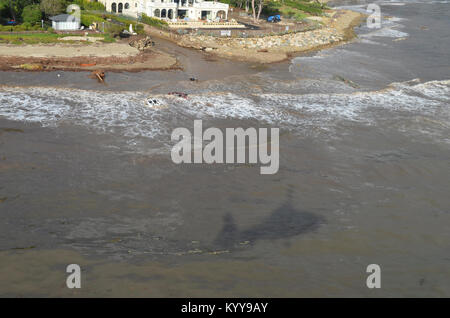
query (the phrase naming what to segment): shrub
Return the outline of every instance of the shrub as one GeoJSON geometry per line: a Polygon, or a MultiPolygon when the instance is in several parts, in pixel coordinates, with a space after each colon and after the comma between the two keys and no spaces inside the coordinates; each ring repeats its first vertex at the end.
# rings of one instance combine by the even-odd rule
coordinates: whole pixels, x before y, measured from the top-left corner
{"type": "Polygon", "coordinates": [[[291,9],[285,9],[287,10],[283,10],[283,15],[287,17],[287,18],[291,18],[291,17],[295,16],[296,13],[297,12],[291,9]]]}
{"type": "Polygon", "coordinates": [[[40,6],[37,4],[27,5],[23,10],[22,15],[22,19],[24,23],[35,24],[40,22],[42,17],[42,12],[41,14],[40,6]]]}
{"type": "Polygon", "coordinates": [[[100,2],[95,2],[93,1],[91,2],[87,0],[75,0],[74,3],[78,5],[79,5],[81,10],[87,10],[104,11],[106,10],[105,6],[100,2]]]}
{"type": "Polygon", "coordinates": [[[304,1],[286,0],[284,2],[284,4],[288,6],[314,15],[322,15],[323,11],[322,9],[322,5],[318,3],[312,3],[304,1]]]}
{"type": "Polygon", "coordinates": [[[105,22],[105,19],[97,15],[92,14],[88,14],[83,12],[81,14],[81,24],[82,24],[87,27],[91,25],[93,22],[97,22],[102,23],[100,22],[105,22]]]}
{"type": "Polygon", "coordinates": [[[296,20],[301,21],[308,17],[307,15],[301,12],[297,13],[294,16],[296,20]]]}
{"type": "Polygon", "coordinates": [[[46,16],[52,16],[64,12],[65,8],[65,1],[63,0],[41,0],[40,5],[40,10],[44,12],[46,16]]]}
{"type": "Polygon", "coordinates": [[[105,31],[112,35],[111,36],[115,37],[119,35],[124,29],[125,28],[121,25],[114,24],[112,23],[108,23],[105,27],[105,31]]]}
{"type": "Polygon", "coordinates": [[[141,24],[137,24],[135,25],[134,26],[134,31],[139,34],[143,34],[145,33],[144,30],[144,26],[141,24]]]}
{"type": "Polygon", "coordinates": [[[87,2],[85,5],[85,9],[88,10],[104,11],[106,10],[105,5],[99,2],[87,2]]]}
{"type": "Polygon", "coordinates": [[[165,29],[168,27],[168,23],[166,21],[151,17],[147,16],[146,14],[142,14],[141,21],[141,22],[152,26],[161,29],[165,29]]]}
{"type": "Polygon", "coordinates": [[[264,14],[268,16],[276,15],[281,13],[280,8],[281,8],[281,4],[278,2],[274,2],[270,1],[272,2],[267,3],[267,5],[263,7],[262,12],[264,14]]]}

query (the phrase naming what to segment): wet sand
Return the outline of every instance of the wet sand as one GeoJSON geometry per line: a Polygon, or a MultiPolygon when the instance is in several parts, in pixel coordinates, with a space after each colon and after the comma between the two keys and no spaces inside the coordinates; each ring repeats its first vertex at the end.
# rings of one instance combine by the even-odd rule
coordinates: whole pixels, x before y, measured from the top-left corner
{"type": "MultiPolygon", "coordinates": [[[[127,69],[133,68],[133,64],[110,69],[105,64],[101,69],[107,70],[105,84],[98,83],[84,72],[79,72],[79,66],[71,71],[71,62],[65,67],[53,68],[54,72],[30,72],[4,71],[0,77],[0,85],[14,86],[18,84],[22,86],[64,87],[69,88],[78,88],[91,90],[130,91],[168,92],[176,90],[188,91],[192,88],[200,87],[209,81],[213,81],[234,76],[245,76],[257,73],[268,68],[257,63],[240,62],[215,58],[209,54],[201,51],[181,47],[170,41],[159,38],[154,38],[157,50],[165,56],[177,57],[176,64],[170,70],[157,70],[161,65],[155,61],[155,70],[149,71],[138,71],[141,66],[137,63],[135,71],[127,69]],[[196,78],[195,82],[190,81],[190,78],[196,78]]],[[[91,67],[83,67],[83,71],[99,69],[99,65],[91,67]]]]}

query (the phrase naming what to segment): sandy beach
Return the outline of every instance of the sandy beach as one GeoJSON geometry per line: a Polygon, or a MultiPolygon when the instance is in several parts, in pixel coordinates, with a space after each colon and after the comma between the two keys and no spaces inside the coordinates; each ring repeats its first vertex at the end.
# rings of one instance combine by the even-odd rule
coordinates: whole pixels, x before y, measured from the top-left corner
{"type": "Polygon", "coordinates": [[[129,57],[138,55],[139,51],[126,43],[107,43],[109,44],[75,45],[60,44],[34,45],[0,45],[0,56],[5,57],[11,56],[18,57],[28,57],[51,58],[91,57],[111,57],[115,56],[120,57],[129,57]]]}
{"type": "Polygon", "coordinates": [[[126,42],[120,42],[118,43],[97,43],[88,45],[84,44],[60,44],[38,45],[14,45],[4,44],[0,45],[0,70],[39,71],[66,70],[78,71],[76,70],[84,70],[88,71],[100,68],[107,71],[118,71],[125,70],[132,71],[173,69],[177,67],[177,62],[176,58],[168,54],[155,49],[147,49],[144,53],[131,46],[126,42]]]}

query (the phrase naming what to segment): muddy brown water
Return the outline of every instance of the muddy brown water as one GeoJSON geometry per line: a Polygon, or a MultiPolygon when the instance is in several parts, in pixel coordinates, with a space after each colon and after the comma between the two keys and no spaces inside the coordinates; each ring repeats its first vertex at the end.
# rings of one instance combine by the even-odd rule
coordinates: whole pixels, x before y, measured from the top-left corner
{"type": "MultiPolygon", "coordinates": [[[[387,21],[382,30],[356,29],[360,37],[353,43],[270,66],[260,66],[223,61],[209,62],[201,53],[160,43],[161,47],[179,55],[186,70],[182,71],[107,74],[108,87],[96,84],[83,73],[0,73],[0,296],[182,296],[265,297],[355,296],[360,297],[401,296],[450,296],[450,125],[450,72],[448,62],[449,43],[441,40],[449,26],[449,3],[406,3],[402,5],[382,5],[382,12],[398,19],[387,21]],[[180,126],[193,130],[193,120],[202,118],[204,127],[280,127],[280,169],[275,175],[260,175],[259,165],[199,164],[175,165],[170,158],[172,129],[180,126]],[[66,265],[75,263],[82,267],[82,289],[70,291],[65,285],[66,265]],[[370,264],[381,265],[382,289],[373,290],[366,288],[366,267],[370,264]],[[145,106],[147,96],[162,100],[169,107],[157,110],[145,106]],[[171,91],[187,92],[188,99],[166,96],[171,91]],[[194,75],[198,82],[188,80],[194,75]]],[[[352,7],[361,11],[365,3],[352,7]]]]}

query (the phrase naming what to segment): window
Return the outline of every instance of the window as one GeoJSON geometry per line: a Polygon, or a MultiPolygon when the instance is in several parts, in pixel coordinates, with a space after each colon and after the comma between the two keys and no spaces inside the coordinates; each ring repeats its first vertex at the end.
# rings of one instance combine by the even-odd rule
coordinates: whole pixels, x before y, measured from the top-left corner
{"type": "Polygon", "coordinates": [[[124,9],[128,10],[130,6],[129,7],[129,3],[125,3],[124,9]]]}

